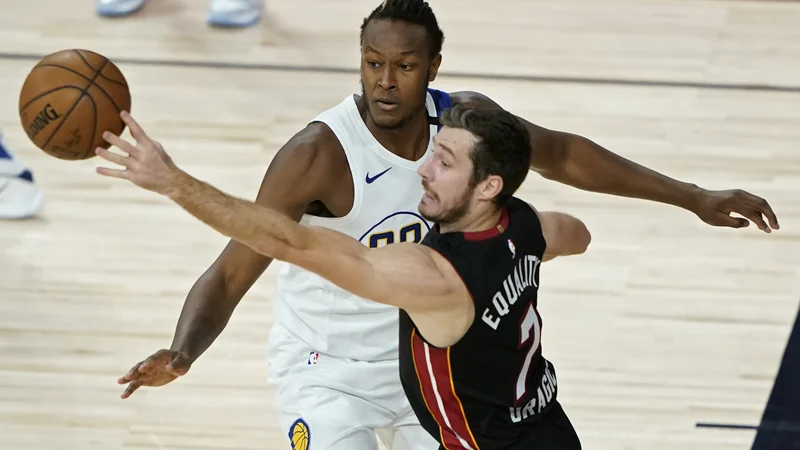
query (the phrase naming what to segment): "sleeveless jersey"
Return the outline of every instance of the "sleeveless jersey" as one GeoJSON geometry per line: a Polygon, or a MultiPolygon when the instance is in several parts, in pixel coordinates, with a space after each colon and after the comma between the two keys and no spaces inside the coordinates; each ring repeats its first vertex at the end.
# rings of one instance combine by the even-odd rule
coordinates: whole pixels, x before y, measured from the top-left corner
{"type": "MultiPolygon", "coordinates": [[[[304,215],[300,223],[309,226],[321,226],[350,236],[369,247],[378,247],[398,242],[420,242],[433,225],[419,215],[418,206],[423,194],[420,177],[416,171],[431,155],[433,148],[432,139],[439,129],[441,113],[452,105],[449,95],[438,90],[428,89],[426,107],[430,121],[430,138],[428,152],[417,161],[406,160],[390,152],[375,139],[364,123],[353,96],[349,96],[338,105],[318,115],[312,122],[323,122],[333,131],[344,149],[350,168],[354,190],[353,207],[346,216],[339,218],[326,218],[304,215]]],[[[275,323],[319,353],[345,358],[368,361],[397,359],[398,320],[396,307],[384,305],[355,296],[313,273],[291,264],[284,263],[277,275],[275,314],[275,323]]]]}
{"type": "Polygon", "coordinates": [[[423,427],[448,450],[480,450],[526,448],[526,439],[531,440],[536,423],[556,400],[557,383],[553,367],[541,354],[541,321],[537,309],[540,264],[546,247],[538,217],[532,207],[522,200],[512,198],[503,211],[500,222],[495,228],[479,233],[439,233],[436,227],[421,242],[449,260],[464,282],[475,304],[475,318],[465,335],[455,344],[444,349],[427,344],[406,312],[400,310],[400,367],[402,384],[412,406],[423,427]]]}

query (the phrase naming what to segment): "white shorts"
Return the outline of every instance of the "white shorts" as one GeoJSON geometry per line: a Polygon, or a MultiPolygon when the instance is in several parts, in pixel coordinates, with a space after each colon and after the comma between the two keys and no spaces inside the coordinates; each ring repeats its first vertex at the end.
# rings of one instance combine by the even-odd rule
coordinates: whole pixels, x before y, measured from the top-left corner
{"type": "Polygon", "coordinates": [[[273,328],[270,337],[270,383],[276,391],[275,400],[279,424],[290,445],[286,447],[296,450],[378,450],[378,436],[388,450],[439,450],[439,444],[421,427],[403,391],[399,376],[398,360],[371,362],[338,358],[318,353],[281,328],[273,328]]]}

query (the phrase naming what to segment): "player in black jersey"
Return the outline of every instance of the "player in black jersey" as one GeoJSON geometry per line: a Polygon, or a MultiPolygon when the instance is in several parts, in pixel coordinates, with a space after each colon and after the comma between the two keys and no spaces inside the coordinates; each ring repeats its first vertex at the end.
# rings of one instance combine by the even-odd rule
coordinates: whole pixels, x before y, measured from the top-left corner
{"type": "MultiPolygon", "coordinates": [[[[583,253],[591,240],[584,223],[566,214],[538,211],[513,195],[528,174],[531,155],[529,134],[515,116],[501,109],[489,109],[459,104],[444,113],[442,130],[434,137],[435,151],[419,169],[425,192],[418,207],[421,215],[436,225],[421,244],[399,243],[372,250],[349,236],[328,229],[303,226],[272,209],[230,196],[178,170],[160,146],[150,141],[130,117],[125,118],[139,144],[136,148],[117,139],[112,142],[135,159],[124,176],[138,185],[167,196],[211,227],[267,256],[292,263],[320,275],[358,296],[401,308],[400,341],[400,374],[405,391],[424,428],[447,450],[466,449],[580,449],[579,439],[556,399],[558,383],[553,366],[541,354],[541,319],[537,312],[540,263],[558,256],[583,253]]],[[[107,159],[126,165],[125,160],[100,152],[107,159]]]]}
{"type": "Polygon", "coordinates": [[[421,243],[449,263],[459,278],[448,276],[447,285],[456,293],[447,309],[437,312],[400,310],[400,373],[403,387],[423,427],[438,440],[443,449],[548,449],[567,450],[580,449],[580,441],[556,398],[558,384],[553,365],[541,355],[541,318],[537,312],[540,264],[557,256],[584,252],[590,241],[589,232],[579,220],[560,213],[538,212],[529,204],[512,196],[527,175],[519,169],[529,163],[521,149],[528,145],[528,134],[513,118],[502,113],[453,107],[442,119],[451,132],[437,136],[438,161],[420,169],[426,191],[419,208],[424,217],[436,223],[421,243]],[[449,176],[447,172],[460,172],[461,178],[449,176]]]}

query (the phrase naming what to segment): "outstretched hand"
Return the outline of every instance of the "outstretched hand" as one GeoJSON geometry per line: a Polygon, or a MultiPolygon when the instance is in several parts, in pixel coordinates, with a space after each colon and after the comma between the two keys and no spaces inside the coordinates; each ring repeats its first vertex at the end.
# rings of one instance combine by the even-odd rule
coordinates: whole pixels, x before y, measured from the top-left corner
{"type": "Polygon", "coordinates": [[[772,229],[779,230],[779,225],[777,219],[770,205],[762,198],[742,190],[709,191],[705,190],[700,194],[694,213],[706,223],[715,226],[723,226],[735,228],[747,228],[751,221],[761,230],[769,234],[772,229]],[[734,213],[743,217],[731,217],[734,213]]]}
{"type": "Polygon", "coordinates": [[[125,170],[102,167],[97,167],[97,173],[106,176],[125,179],[142,188],[164,195],[169,195],[180,186],[180,177],[184,174],[172,161],[161,145],[150,138],[128,112],[123,111],[120,115],[136,142],[135,146],[120,137],[109,132],[103,134],[103,139],[126,154],[120,155],[100,147],[96,148],[96,154],[107,161],[123,166],[125,170]]]}
{"type": "Polygon", "coordinates": [[[186,356],[180,352],[163,349],[158,351],[146,359],[136,364],[129,370],[127,374],[117,380],[118,384],[128,384],[121,397],[123,399],[129,398],[138,388],[144,386],[157,387],[165,385],[186,374],[190,368],[191,364],[186,356]]]}

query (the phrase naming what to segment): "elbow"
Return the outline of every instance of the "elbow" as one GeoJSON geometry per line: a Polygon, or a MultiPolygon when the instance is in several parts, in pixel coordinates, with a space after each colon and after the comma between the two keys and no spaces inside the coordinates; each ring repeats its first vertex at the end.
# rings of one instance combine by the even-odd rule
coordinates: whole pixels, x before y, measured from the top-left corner
{"type": "Polygon", "coordinates": [[[286,262],[290,258],[288,246],[282,245],[274,245],[266,252],[260,252],[265,255],[272,258],[272,259],[286,262]]]}
{"type": "Polygon", "coordinates": [[[566,246],[568,249],[566,253],[568,255],[579,255],[586,252],[591,242],[591,234],[583,221],[569,215],[569,225],[565,227],[565,231],[568,230],[568,234],[564,237],[568,239],[566,246]]]}
{"type": "Polygon", "coordinates": [[[548,130],[545,135],[533,141],[532,148],[531,169],[535,171],[544,178],[553,181],[562,182],[566,177],[570,157],[569,155],[570,149],[576,136],[565,133],[552,131],[548,130]]]}
{"type": "Polygon", "coordinates": [[[591,242],[592,237],[590,232],[586,226],[582,221],[578,221],[578,229],[576,233],[576,254],[582,254],[586,252],[591,242]]]}

